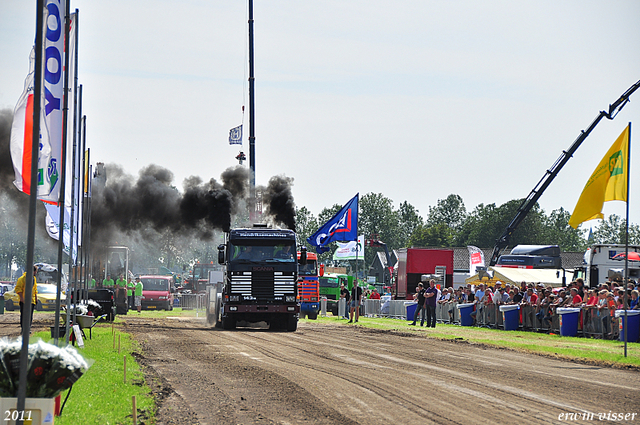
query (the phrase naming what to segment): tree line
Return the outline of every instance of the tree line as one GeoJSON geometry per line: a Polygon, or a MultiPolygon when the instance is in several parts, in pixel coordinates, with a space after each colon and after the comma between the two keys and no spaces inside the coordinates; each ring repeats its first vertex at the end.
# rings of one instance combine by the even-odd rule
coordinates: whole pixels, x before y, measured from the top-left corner
{"type": "MultiPolygon", "coordinates": [[[[396,209],[392,200],[380,193],[368,193],[359,199],[359,233],[367,238],[371,235],[377,235],[378,239],[386,243],[389,250],[407,247],[438,247],[443,248],[473,246],[484,248],[492,248],[516,214],[524,199],[515,199],[498,206],[494,203],[477,205],[473,210],[468,211],[461,197],[453,193],[431,206],[425,218],[413,205],[404,200],[396,209]]],[[[559,245],[562,251],[584,251],[590,245],[598,243],[624,243],[626,220],[611,214],[592,232],[581,227],[574,229],[567,224],[572,214],[563,208],[555,209],[548,214],[536,204],[510,238],[510,247],[521,244],[542,245],[559,245]]],[[[300,243],[313,250],[306,240],[341,209],[342,205],[336,204],[322,210],[316,218],[306,207],[296,208],[296,227],[300,243]]],[[[629,244],[640,244],[640,226],[631,223],[629,230],[629,244]]],[[[379,248],[365,249],[365,264],[370,264],[379,248]]],[[[330,251],[319,256],[321,262],[330,262],[336,247],[333,243],[330,251]]]]}

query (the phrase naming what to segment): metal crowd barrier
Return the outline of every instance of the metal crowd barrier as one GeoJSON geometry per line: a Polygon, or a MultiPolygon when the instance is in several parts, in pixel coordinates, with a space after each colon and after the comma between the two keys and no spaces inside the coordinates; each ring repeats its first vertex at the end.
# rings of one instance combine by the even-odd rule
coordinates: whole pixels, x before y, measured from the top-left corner
{"type": "MultiPolygon", "coordinates": [[[[582,307],[578,327],[578,335],[611,339],[616,339],[619,335],[618,320],[611,316],[609,309],[599,309],[592,307],[582,307]]],[[[541,314],[537,306],[520,305],[520,329],[528,331],[555,333],[560,333],[560,324],[559,315],[555,313],[555,307],[551,311],[550,315],[547,310],[541,314]]],[[[388,317],[406,320],[406,303],[411,300],[390,300],[386,301],[366,299],[364,303],[364,315],[370,317],[388,317]]],[[[477,310],[475,326],[499,329],[504,328],[503,316],[496,304],[483,305],[477,310]]],[[[456,301],[436,304],[436,320],[440,323],[460,324],[460,314],[456,301]]]]}
{"type": "Polygon", "coordinates": [[[179,306],[186,310],[205,310],[207,301],[207,294],[181,294],[179,299],[180,301],[179,306]]]}

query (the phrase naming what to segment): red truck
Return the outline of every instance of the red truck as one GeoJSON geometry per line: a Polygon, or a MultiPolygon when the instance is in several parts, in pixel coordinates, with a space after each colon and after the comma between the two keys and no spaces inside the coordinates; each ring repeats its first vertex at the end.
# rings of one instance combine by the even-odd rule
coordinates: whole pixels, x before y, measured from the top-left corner
{"type": "Polygon", "coordinates": [[[422,275],[432,275],[433,277],[441,287],[453,286],[453,263],[454,251],[450,249],[403,248],[397,251],[398,255],[398,269],[396,281],[393,288],[393,295],[395,299],[412,299],[413,294],[417,285],[420,281],[422,275]]]}

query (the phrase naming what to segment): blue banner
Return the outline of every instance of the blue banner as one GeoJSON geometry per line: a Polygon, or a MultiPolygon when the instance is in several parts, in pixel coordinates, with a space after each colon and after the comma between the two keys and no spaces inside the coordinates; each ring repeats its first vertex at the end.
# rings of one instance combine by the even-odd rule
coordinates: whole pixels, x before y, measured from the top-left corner
{"type": "Polygon", "coordinates": [[[242,144],[242,125],[239,126],[231,129],[229,135],[229,144],[242,144]]]}
{"type": "Polygon", "coordinates": [[[336,241],[357,241],[358,237],[358,203],[359,193],[345,205],[345,206],[315,233],[306,240],[310,245],[315,246],[318,254],[329,251],[328,243],[336,241]]]}

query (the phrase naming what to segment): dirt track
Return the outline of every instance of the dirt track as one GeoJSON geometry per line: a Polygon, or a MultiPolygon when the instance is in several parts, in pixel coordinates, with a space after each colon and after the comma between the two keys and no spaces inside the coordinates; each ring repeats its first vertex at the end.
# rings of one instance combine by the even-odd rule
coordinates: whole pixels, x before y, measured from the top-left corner
{"type": "MultiPolygon", "coordinates": [[[[167,319],[150,320],[128,315],[125,330],[132,332],[144,346],[140,360],[157,379],[156,389],[161,396],[159,423],[192,424],[254,424],[277,423],[339,424],[512,423],[557,423],[561,413],[594,413],[594,422],[600,413],[640,413],[640,373],[581,364],[464,343],[446,342],[406,333],[392,333],[345,325],[301,324],[295,333],[279,333],[256,329],[225,331],[207,328],[201,320],[167,319]]],[[[638,414],[631,423],[640,423],[638,414]]]]}
{"type": "MultiPolygon", "coordinates": [[[[182,318],[154,319],[130,315],[122,317],[125,331],[131,332],[142,345],[142,352],[136,355],[148,372],[148,380],[159,402],[158,424],[425,424],[432,423],[455,424],[518,424],[559,423],[559,414],[591,412],[594,420],[573,423],[607,423],[598,419],[598,413],[636,413],[634,420],[616,423],[640,423],[640,373],[635,370],[614,369],[559,360],[459,342],[446,342],[427,338],[426,333],[384,332],[343,324],[301,323],[296,333],[272,332],[261,329],[224,331],[207,327],[201,319],[182,318]]],[[[19,335],[18,314],[0,315],[0,335],[19,335]]],[[[51,314],[35,313],[36,330],[48,329],[51,314]]]]}

